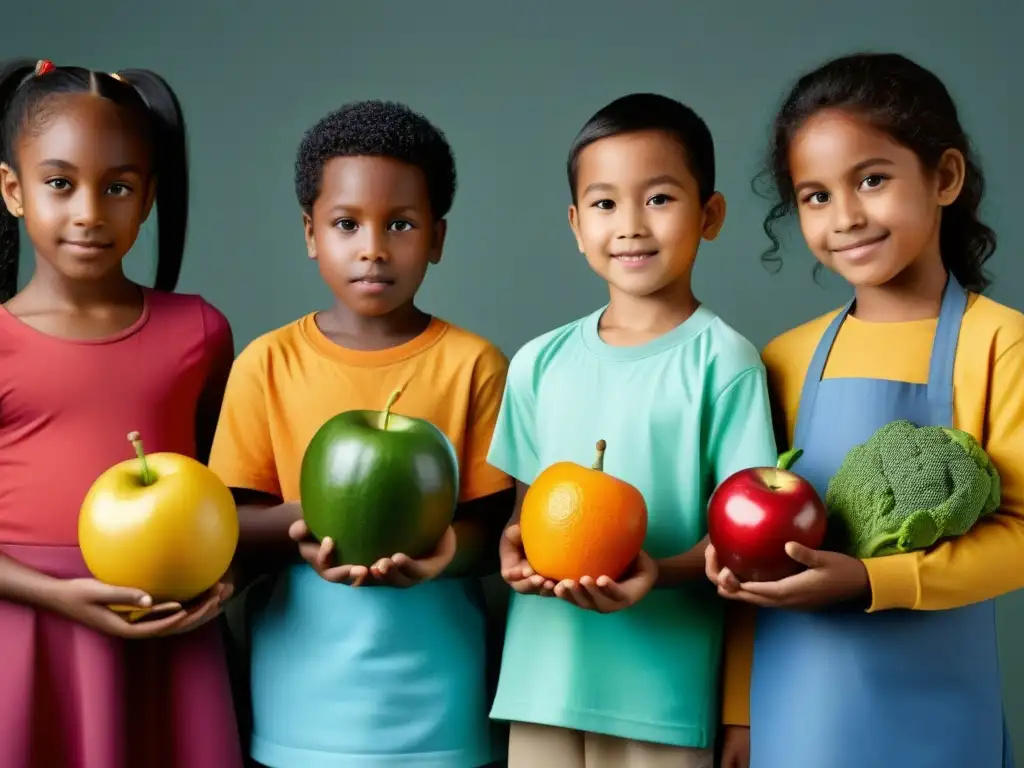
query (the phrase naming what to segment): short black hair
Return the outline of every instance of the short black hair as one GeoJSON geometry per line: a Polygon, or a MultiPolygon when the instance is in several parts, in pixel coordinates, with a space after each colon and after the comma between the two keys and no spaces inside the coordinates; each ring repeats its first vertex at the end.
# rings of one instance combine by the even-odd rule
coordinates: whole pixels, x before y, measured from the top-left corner
{"type": "Polygon", "coordinates": [[[577,182],[579,155],[589,145],[601,139],[647,130],[663,131],[675,136],[685,153],[690,170],[698,184],[701,203],[706,203],[715,192],[715,150],[712,135],[704,120],[690,107],[666,96],[650,93],[635,93],[618,98],[602,108],[591,117],[576,136],[570,148],[567,165],[567,172],[573,203],[577,203],[577,182]]]}
{"type": "MultiPolygon", "coordinates": [[[[189,176],[186,126],[179,100],[169,84],[157,73],[143,69],[123,69],[114,75],[74,66],[55,66],[46,60],[14,59],[0,64],[0,161],[7,163],[17,171],[16,144],[23,132],[37,130],[41,121],[52,115],[50,105],[53,99],[68,94],[90,94],[106,99],[142,118],[137,124],[148,140],[157,183],[156,204],[158,231],[158,253],[155,288],[164,291],[175,291],[181,270],[187,232],[189,205],[189,176]]],[[[13,297],[17,290],[19,245],[19,223],[0,198],[0,302],[13,297]]]]}
{"type": "Polygon", "coordinates": [[[795,211],[797,203],[789,167],[789,151],[793,138],[806,121],[823,109],[838,109],[861,117],[916,154],[926,168],[934,171],[946,149],[959,150],[965,159],[965,180],[957,200],[942,210],[940,230],[940,254],[946,267],[966,289],[981,292],[991,283],[983,268],[997,247],[996,233],[982,221],[979,212],[985,190],[985,179],[980,161],[961,122],[957,106],[943,82],[931,71],[900,54],[862,52],[837,57],[800,76],[792,86],[774,120],[764,171],[753,180],[756,191],[761,180],[768,180],[775,201],[762,226],[773,245],[762,254],[763,263],[781,265],[780,240],[773,225],[795,211]]]}
{"type": "Polygon", "coordinates": [[[351,102],[325,116],[308,131],[300,144],[295,165],[295,189],[301,208],[309,215],[320,192],[324,164],[336,157],[373,156],[391,158],[418,167],[425,175],[431,208],[435,220],[443,219],[450,211],[456,187],[456,173],[453,153],[443,133],[424,117],[403,104],[377,100],[351,102]]]}

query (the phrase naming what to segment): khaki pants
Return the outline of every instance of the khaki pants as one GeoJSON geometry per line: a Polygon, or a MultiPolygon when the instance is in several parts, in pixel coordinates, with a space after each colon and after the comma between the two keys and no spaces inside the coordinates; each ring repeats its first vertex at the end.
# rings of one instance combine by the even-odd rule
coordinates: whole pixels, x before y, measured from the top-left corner
{"type": "Polygon", "coordinates": [[[714,753],[712,749],[696,749],[629,740],[597,734],[527,723],[511,723],[507,768],[713,768],[714,753]]]}

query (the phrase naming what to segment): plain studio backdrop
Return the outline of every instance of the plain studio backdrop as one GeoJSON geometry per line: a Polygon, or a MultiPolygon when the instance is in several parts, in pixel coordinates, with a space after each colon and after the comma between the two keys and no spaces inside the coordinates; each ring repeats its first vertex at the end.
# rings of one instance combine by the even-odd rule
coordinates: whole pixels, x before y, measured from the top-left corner
{"type": "MultiPolygon", "coordinates": [[[[268,1],[147,3],[8,0],[3,4],[4,56],[26,56],[108,70],[146,66],[166,76],[183,101],[191,136],[192,208],[189,246],[179,290],[200,293],[224,310],[234,326],[237,350],[253,338],[329,301],[313,264],[306,259],[292,177],[294,154],[303,131],[326,112],[351,99],[401,99],[443,128],[456,151],[459,182],[444,259],[429,274],[422,293],[422,307],[495,340],[510,356],[529,338],[598,307],[607,294],[575,249],[566,221],[565,155],[571,139],[591,113],[611,99],[632,91],[658,91],[690,103],[708,122],[717,143],[718,185],[730,209],[722,236],[701,249],[695,281],[699,297],[760,346],[771,336],[842,303],[848,296],[839,280],[826,275],[820,287],[811,279],[812,258],[793,227],[785,243],[785,269],[772,276],[757,259],[767,242],[760,225],[768,204],[751,191],[774,109],[797,73],[835,55],[864,49],[899,51],[935,70],[953,92],[988,174],[986,217],[999,233],[999,248],[990,265],[993,298],[1024,310],[1024,238],[1018,223],[1024,203],[1021,137],[1024,5],[1000,0],[870,0],[836,5],[808,0],[685,2],[590,0],[496,2],[397,0],[372,3],[313,0],[288,8],[268,1]]],[[[1002,652],[1010,722],[1019,751],[1024,746],[1024,602],[1018,594],[1001,600],[1002,652]]],[[[129,259],[131,276],[149,282],[153,274],[153,229],[150,225],[129,259]]]]}

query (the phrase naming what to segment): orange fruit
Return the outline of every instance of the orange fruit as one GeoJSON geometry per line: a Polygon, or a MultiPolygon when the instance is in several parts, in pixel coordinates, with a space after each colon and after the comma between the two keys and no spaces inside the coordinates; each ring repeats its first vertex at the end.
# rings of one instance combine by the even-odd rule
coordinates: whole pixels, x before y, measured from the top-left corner
{"type": "Polygon", "coordinates": [[[521,536],[527,561],[538,574],[555,581],[605,576],[618,581],[641,551],[647,530],[647,510],[644,498],[636,487],[603,471],[603,461],[606,444],[602,439],[597,445],[597,458],[593,466],[588,468],[572,462],[558,462],[546,468],[529,488],[523,500],[520,517],[521,536]]]}

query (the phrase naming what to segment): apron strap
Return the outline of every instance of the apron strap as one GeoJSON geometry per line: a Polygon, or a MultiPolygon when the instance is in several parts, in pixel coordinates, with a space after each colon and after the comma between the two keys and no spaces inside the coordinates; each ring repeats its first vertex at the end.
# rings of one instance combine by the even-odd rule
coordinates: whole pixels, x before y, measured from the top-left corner
{"type": "Polygon", "coordinates": [[[963,316],[967,306],[968,294],[950,271],[944,293],[932,348],[927,387],[927,398],[932,424],[946,426],[954,426],[953,389],[953,374],[958,340],[963,316]]]}
{"type": "Polygon", "coordinates": [[[806,426],[812,412],[818,388],[832,347],[843,322],[853,307],[854,300],[850,299],[847,303],[831,322],[819,341],[808,367],[803,384],[795,428],[794,441],[794,447],[800,447],[804,441],[806,426]]]}
{"type": "MultiPolygon", "coordinates": [[[[930,358],[927,397],[932,423],[938,425],[953,426],[953,371],[961,323],[967,303],[968,294],[950,271],[944,292],[930,358]]],[[[833,319],[819,341],[808,367],[803,384],[794,435],[794,448],[803,445],[807,420],[812,412],[818,388],[831,350],[841,326],[853,307],[855,299],[851,299],[833,319]]]]}

